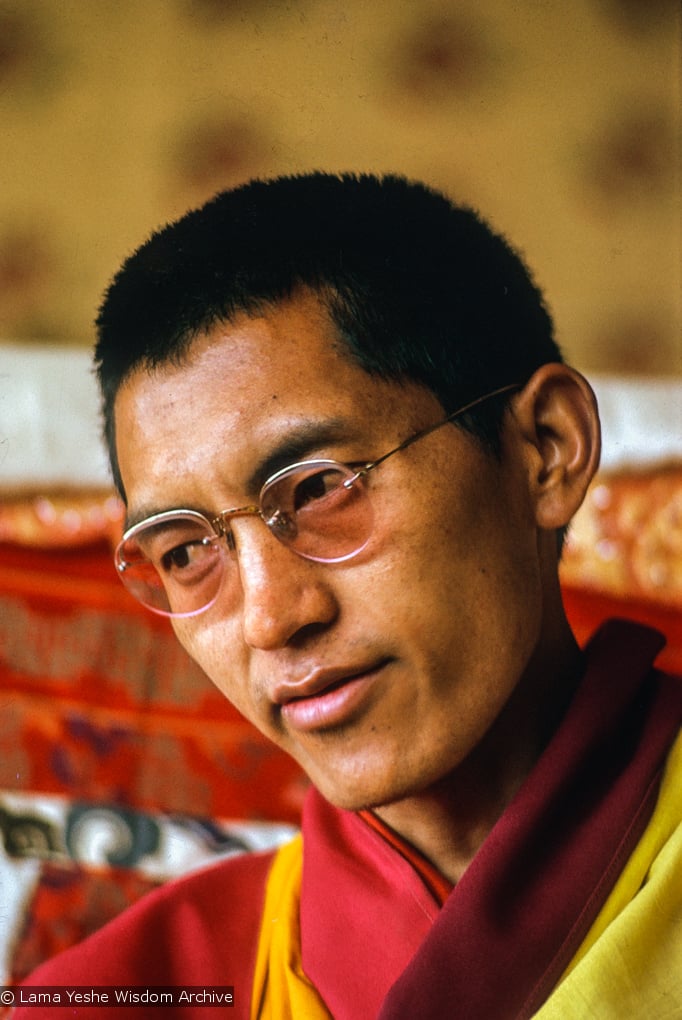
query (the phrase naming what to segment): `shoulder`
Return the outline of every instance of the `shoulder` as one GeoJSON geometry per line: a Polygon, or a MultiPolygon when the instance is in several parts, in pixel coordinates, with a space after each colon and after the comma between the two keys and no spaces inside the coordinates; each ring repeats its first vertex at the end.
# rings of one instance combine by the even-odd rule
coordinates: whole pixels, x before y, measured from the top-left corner
{"type": "Polygon", "coordinates": [[[94,984],[225,984],[227,975],[253,971],[267,878],[275,853],[263,854],[245,854],[190,874],[167,884],[149,894],[86,940],[42,965],[28,981],[35,985],[94,984]]]}
{"type": "Polygon", "coordinates": [[[562,980],[537,1015],[536,1020],[570,1020],[587,1016],[622,1017],[645,1017],[682,1016],[682,975],[679,964],[682,947],[682,884],[679,877],[682,864],[682,736],[677,738],[667,757],[655,810],[636,848],[626,862],[616,884],[562,980]]]}

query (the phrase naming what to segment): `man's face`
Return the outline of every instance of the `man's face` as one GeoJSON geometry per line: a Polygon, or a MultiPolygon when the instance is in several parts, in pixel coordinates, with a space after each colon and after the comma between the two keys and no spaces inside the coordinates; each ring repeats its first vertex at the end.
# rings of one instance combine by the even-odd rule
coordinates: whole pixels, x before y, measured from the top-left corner
{"type": "MultiPolygon", "coordinates": [[[[425,790],[456,768],[482,740],[516,685],[539,641],[542,595],[536,528],[521,461],[509,442],[501,463],[485,453],[472,437],[448,424],[372,471],[367,481],[375,525],[368,545],[357,557],[335,565],[306,561],[279,543],[256,516],[232,521],[236,551],[229,554],[229,569],[236,572],[236,583],[224,587],[215,604],[201,616],[173,621],[180,641],[224,694],[262,731],[297,760],[328,799],[342,807],[379,806],[425,790]]],[[[327,314],[309,294],[282,305],[260,318],[240,317],[194,342],[186,362],[132,375],[115,402],[117,450],[131,518],[176,507],[196,509],[212,517],[222,510],[256,502],[262,465],[288,449],[291,461],[314,457],[361,463],[379,457],[415,431],[438,421],[444,412],[433,395],[414,385],[384,381],[368,375],[343,353],[327,314]]]]}

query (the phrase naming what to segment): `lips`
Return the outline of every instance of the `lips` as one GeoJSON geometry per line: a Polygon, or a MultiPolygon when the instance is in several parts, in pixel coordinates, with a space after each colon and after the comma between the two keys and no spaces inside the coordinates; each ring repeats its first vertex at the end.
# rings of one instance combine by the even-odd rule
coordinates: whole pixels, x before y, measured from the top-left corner
{"type": "Polygon", "coordinates": [[[314,670],[301,680],[289,682],[285,681],[278,684],[273,696],[274,703],[280,706],[281,714],[289,729],[306,732],[337,727],[350,722],[360,711],[371,695],[371,691],[387,663],[383,660],[379,662],[356,667],[327,670],[314,670]]]}

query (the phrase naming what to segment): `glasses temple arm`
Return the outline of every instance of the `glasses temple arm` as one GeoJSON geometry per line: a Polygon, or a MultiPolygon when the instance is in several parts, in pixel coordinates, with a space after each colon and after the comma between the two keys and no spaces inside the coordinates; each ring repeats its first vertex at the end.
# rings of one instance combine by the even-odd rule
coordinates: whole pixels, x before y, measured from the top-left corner
{"type": "Polygon", "coordinates": [[[504,393],[520,388],[521,384],[513,383],[504,386],[471,401],[445,418],[431,426],[409,437],[392,450],[366,465],[358,471],[356,477],[360,477],[381,464],[389,457],[405,449],[418,440],[435,431],[443,425],[452,421],[482,403],[504,393]]]}

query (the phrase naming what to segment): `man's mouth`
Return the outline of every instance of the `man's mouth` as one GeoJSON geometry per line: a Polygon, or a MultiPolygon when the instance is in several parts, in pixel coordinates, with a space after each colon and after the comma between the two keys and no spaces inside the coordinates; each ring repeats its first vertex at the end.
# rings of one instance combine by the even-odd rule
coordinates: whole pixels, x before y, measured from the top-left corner
{"type": "Polygon", "coordinates": [[[347,724],[361,710],[381,672],[387,664],[387,659],[360,667],[314,671],[299,682],[281,685],[276,692],[274,700],[279,705],[282,717],[289,729],[301,732],[329,729],[347,724]]]}

